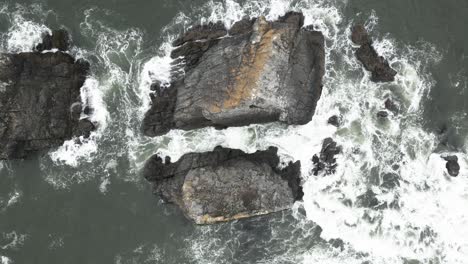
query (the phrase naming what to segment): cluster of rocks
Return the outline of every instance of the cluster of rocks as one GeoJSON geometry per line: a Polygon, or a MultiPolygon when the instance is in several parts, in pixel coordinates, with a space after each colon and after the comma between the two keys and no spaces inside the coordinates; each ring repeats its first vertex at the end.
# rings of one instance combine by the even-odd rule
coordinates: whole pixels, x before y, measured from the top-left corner
{"type": "Polygon", "coordinates": [[[351,39],[355,44],[360,45],[356,52],[357,59],[362,63],[366,70],[371,71],[371,80],[375,82],[390,82],[394,81],[395,76],[397,72],[389,66],[389,64],[387,60],[381,56],[378,55],[374,48],[372,44],[372,40],[363,25],[355,25],[352,29],[351,39]]]}
{"type": "MultiPolygon", "coordinates": [[[[221,22],[193,27],[173,43],[174,49],[171,55],[177,65],[184,65],[173,69],[172,82],[168,88],[157,83],[153,84],[152,104],[143,121],[142,130],[146,136],[160,136],[174,129],[188,130],[211,126],[220,129],[236,126],[280,121],[289,124],[306,124],[311,120],[322,91],[322,80],[325,64],[324,38],[322,33],[303,27],[304,18],[301,13],[291,12],[275,21],[268,21],[263,17],[239,20],[228,30],[221,22]]],[[[218,147],[210,152],[187,154],[174,163],[155,154],[147,163],[144,169],[144,177],[153,184],[155,193],[165,201],[178,205],[187,217],[199,225],[226,221],[270,213],[291,208],[295,201],[302,199],[302,193],[299,161],[280,168],[276,147],[250,154],[237,150],[218,147]]]]}
{"type": "Polygon", "coordinates": [[[312,159],[314,166],[312,171],[315,176],[322,172],[326,175],[332,174],[336,172],[337,165],[335,156],[341,153],[342,149],[332,138],[326,138],[323,142],[321,151],[319,155],[314,155],[312,159]]]}
{"type": "Polygon", "coordinates": [[[26,158],[29,154],[39,151],[45,150],[62,145],[64,141],[77,136],[88,136],[95,126],[89,120],[81,118],[82,108],[81,104],[80,89],[84,83],[89,70],[89,64],[85,61],[76,59],[66,52],[70,44],[68,34],[63,30],[57,30],[44,36],[42,43],[37,46],[36,51],[13,54],[4,53],[0,55],[0,159],[17,159],[26,158]],[[53,49],[59,50],[56,52],[41,52],[53,49]]]}

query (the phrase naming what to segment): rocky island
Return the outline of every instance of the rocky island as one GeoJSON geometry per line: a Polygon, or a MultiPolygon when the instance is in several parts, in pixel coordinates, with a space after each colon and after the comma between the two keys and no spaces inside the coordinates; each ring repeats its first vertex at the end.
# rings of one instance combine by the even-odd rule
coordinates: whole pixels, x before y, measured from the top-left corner
{"type": "Polygon", "coordinates": [[[173,129],[189,130],[210,126],[220,128],[278,121],[290,124],[306,124],[311,120],[322,91],[325,58],[323,33],[303,27],[304,16],[300,13],[290,12],[275,21],[268,21],[263,17],[251,19],[246,18],[234,24],[229,30],[221,23],[214,23],[193,27],[173,43],[175,47],[171,55],[177,62],[183,62],[183,69],[173,69],[173,82],[167,87],[158,83],[153,84],[152,105],[144,119],[142,127],[143,133],[148,136],[160,136],[173,129]],[[182,70],[183,74],[177,74],[182,70]]]}
{"type": "Polygon", "coordinates": [[[290,163],[284,168],[279,168],[279,159],[277,155],[277,149],[272,147],[264,151],[258,151],[252,154],[248,154],[239,150],[217,147],[212,152],[198,153],[190,153],[183,156],[176,162],[172,163],[169,159],[164,160],[156,154],[147,162],[143,172],[146,179],[153,183],[155,193],[166,202],[177,204],[188,218],[199,224],[210,224],[272,213],[291,208],[295,201],[302,199],[303,194],[301,186],[300,162],[290,163]]]}
{"type": "Polygon", "coordinates": [[[45,150],[62,145],[64,141],[70,139],[74,136],[89,136],[90,131],[94,130],[94,124],[85,118],[81,118],[82,108],[80,93],[80,89],[84,83],[89,70],[89,64],[82,60],[77,60],[65,51],[69,49],[69,40],[68,33],[63,30],[57,30],[44,36],[43,42],[37,46],[35,51],[15,54],[0,54],[0,160],[9,159],[22,159],[34,152],[45,150]]]}

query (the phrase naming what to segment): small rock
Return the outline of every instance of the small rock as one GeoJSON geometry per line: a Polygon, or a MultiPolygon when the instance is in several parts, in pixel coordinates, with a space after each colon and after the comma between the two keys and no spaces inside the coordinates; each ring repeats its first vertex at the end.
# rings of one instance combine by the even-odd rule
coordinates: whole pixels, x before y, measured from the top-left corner
{"type": "Polygon", "coordinates": [[[380,118],[387,118],[389,114],[388,113],[387,111],[380,111],[377,113],[377,117],[380,118]]]}
{"type": "Polygon", "coordinates": [[[336,142],[331,138],[326,138],[323,142],[321,151],[319,156],[315,155],[312,157],[312,161],[315,166],[313,170],[313,174],[317,176],[321,171],[325,171],[325,175],[333,174],[336,170],[337,165],[335,156],[341,153],[342,149],[340,145],[339,147],[336,142]]]}
{"type": "Polygon", "coordinates": [[[331,116],[328,120],[328,124],[332,125],[336,127],[339,127],[340,123],[339,117],[336,115],[331,116]]]}
{"type": "Polygon", "coordinates": [[[361,207],[370,208],[371,208],[375,207],[379,205],[379,201],[377,198],[375,193],[370,189],[363,194],[357,197],[357,199],[356,204],[361,207]]]}
{"type": "Polygon", "coordinates": [[[363,45],[369,43],[371,43],[371,40],[364,26],[360,24],[356,25],[352,28],[352,33],[351,38],[354,43],[358,45],[363,45]]]}
{"type": "Polygon", "coordinates": [[[362,25],[357,25],[353,27],[351,37],[354,42],[362,46],[356,51],[356,55],[359,61],[362,63],[366,70],[371,72],[372,74],[371,80],[374,82],[389,82],[394,81],[394,77],[398,73],[390,67],[387,60],[381,56],[379,56],[372,45],[372,43],[365,29],[362,25]]]}
{"type": "Polygon", "coordinates": [[[78,120],[80,117],[82,110],[82,106],[81,102],[76,102],[72,104],[70,108],[70,112],[73,119],[78,120]]]}
{"type": "Polygon", "coordinates": [[[331,239],[328,241],[332,247],[339,249],[342,251],[344,250],[344,242],[343,240],[338,238],[339,239],[331,239]]]}
{"type": "Polygon", "coordinates": [[[96,127],[95,126],[90,120],[86,119],[81,119],[83,120],[80,120],[77,127],[74,132],[74,135],[77,136],[82,136],[85,138],[89,138],[91,134],[91,132],[95,130],[96,127]]]}
{"type": "Polygon", "coordinates": [[[43,38],[42,43],[41,43],[36,47],[37,51],[43,52],[41,51],[48,50],[57,49],[61,51],[67,51],[69,48],[70,44],[70,40],[69,35],[67,31],[63,29],[58,29],[60,30],[53,30],[51,36],[48,32],[43,38]]]}
{"type": "Polygon", "coordinates": [[[399,108],[398,105],[396,105],[394,101],[389,98],[387,98],[384,104],[386,109],[394,113],[395,114],[397,114],[399,112],[399,108]]]}
{"type": "Polygon", "coordinates": [[[387,173],[383,175],[382,179],[382,183],[380,186],[387,189],[392,189],[398,186],[400,186],[399,180],[399,176],[397,174],[393,173],[387,173]]]}
{"type": "Polygon", "coordinates": [[[447,156],[442,158],[447,161],[446,166],[446,168],[450,176],[455,177],[459,176],[460,166],[458,162],[458,157],[455,155],[452,156],[447,156]]]}

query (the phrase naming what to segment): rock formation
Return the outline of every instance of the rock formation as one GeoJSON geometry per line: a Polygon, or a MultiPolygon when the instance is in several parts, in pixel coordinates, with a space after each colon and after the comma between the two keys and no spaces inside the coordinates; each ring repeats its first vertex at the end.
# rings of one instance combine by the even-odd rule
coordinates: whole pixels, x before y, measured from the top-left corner
{"type": "Polygon", "coordinates": [[[358,59],[364,66],[366,70],[372,73],[371,80],[374,82],[390,82],[394,81],[394,78],[397,73],[395,70],[390,67],[387,60],[381,56],[379,56],[372,45],[372,41],[363,25],[355,25],[352,30],[351,40],[356,44],[360,46],[356,52],[356,55],[358,59]]]}
{"type": "Polygon", "coordinates": [[[183,74],[179,74],[181,69],[173,69],[173,81],[169,88],[158,84],[153,85],[152,105],[145,117],[141,128],[146,136],[160,136],[173,129],[190,130],[210,126],[220,128],[278,121],[290,124],[306,124],[312,119],[317,102],[321,96],[325,57],[323,35],[319,32],[303,28],[303,14],[291,12],[275,21],[271,22],[262,17],[255,19],[246,18],[236,23],[228,31],[221,22],[194,27],[172,44],[176,47],[170,55],[176,60],[175,64],[183,63],[183,74]]]}
{"type": "Polygon", "coordinates": [[[292,163],[282,169],[278,168],[279,160],[277,153],[277,149],[272,147],[264,151],[258,151],[252,154],[247,154],[239,150],[217,147],[212,152],[198,153],[190,153],[183,156],[176,162],[172,163],[167,157],[164,162],[161,157],[154,155],[147,163],[144,168],[143,173],[146,179],[154,184],[154,192],[166,202],[177,204],[188,218],[199,224],[208,224],[227,221],[271,213],[291,208],[295,201],[301,199],[303,195],[300,183],[300,162],[292,163]]]}
{"type": "Polygon", "coordinates": [[[332,138],[326,138],[323,142],[321,151],[319,155],[314,155],[312,159],[314,166],[313,170],[313,174],[317,176],[320,172],[324,171],[325,175],[329,174],[333,174],[336,170],[337,165],[335,156],[341,153],[342,149],[332,138]]]}
{"type": "Polygon", "coordinates": [[[61,50],[67,49],[69,44],[68,34],[64,31],[60,30],[44,37],[44,42],[37,47],[37,51],[15,54],[0,54],[0,159],[18,159],[27,157],[30,153],[60,146],[66,140],[70,139],[74,136],[89,135],[90,131],[94,129],[94,124],[85,119],[80,119],[82,110],[80,99],[80,89],[84,82],[89,69],[89,64],[81,60],[77,60],[67,53],[61,52],[38,52],[42,50],[54,48],[61,50]]]}

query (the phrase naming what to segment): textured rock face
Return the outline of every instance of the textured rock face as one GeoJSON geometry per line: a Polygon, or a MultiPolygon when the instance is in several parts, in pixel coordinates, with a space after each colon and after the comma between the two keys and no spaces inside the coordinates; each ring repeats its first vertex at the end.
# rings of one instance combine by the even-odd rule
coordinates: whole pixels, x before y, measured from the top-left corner
{"type": "Polygon", "coordinates": [[[163,135],[173,128],[187,130],[211,126],[220,128],[278,121],[290,124],[305,124],[311,120],[322,91],[322,79],[324,72],[324,37],[320,32],[303,29],[303,15],[298,13],[288,13],[277,21],[270,22],[261,17],[257,19],[245,19],[235,23],[228,32],[221,23],[195,27],[173,43],[176,47],[171,57],[185,61],[184,76],[178,76],[175,70],[173,76],[174,81],[170,87],[154,86],[155,94],[152,98],[152,105],[145,117],[142,128],[144,133],[149,136],[163,135]]]}
{"type": "Polygon", "coordinates": [[[357,25],[352,28],[352,32],[351,39],[355,44],[360,45],[359,49],[356,51],[356,55],[359,61],[363,64],[367,71],[370,71],[372,74],[371,80],[374,82],[389,82],[394,81],[394,77],[398,73],[390,67],[386,59],[378,55],[372,45],[372,41],[367,32],[365,28],[361,25],[357,25]]]}
{"type": "MultiPolygon", "coordinates": [[[[0,54],[0,159],[18,159],[27,157],[30,153],[62,145],[65,140],[70,139],[74,136],[89,135],[90,130],[94,129],[94,125],[88,120],[80,120],[81,109],[80,96],[80,89],[84,82],[89,69],[88,63],[81,61],[76,61],[71,55],[61,52],[52,53],[29,52],[16,54],[0,54]]],[[[53,37],[55,43],[68,43],[68,35],[62,32],[58,37],[53,37]]],[[[50,46],[41,44],[41,48],[50,46]]]]}
{"type": "Polygon", "coordinates": [[[144,177],[154,184],[154,190],[164,201],[177,204],[188,217],[198,224],[208,224],[227,221],[271,213],[291,208],[295,200],[302,199],[303,194],[300,185],[300,162],[291,163],[284,169],[277,168],[279,161],[276,148],[271,148],[265,151],[258,151],[252,154],[247,154],[239,150],[217,147],[214,151],[203,153],[190,153],[183,156],[179,161],[172,163],[168,160],[164,161],[157,155],[153,156],[147,163],[144,169],[144,177]]]}

